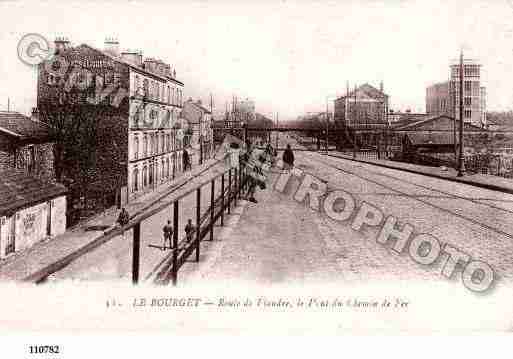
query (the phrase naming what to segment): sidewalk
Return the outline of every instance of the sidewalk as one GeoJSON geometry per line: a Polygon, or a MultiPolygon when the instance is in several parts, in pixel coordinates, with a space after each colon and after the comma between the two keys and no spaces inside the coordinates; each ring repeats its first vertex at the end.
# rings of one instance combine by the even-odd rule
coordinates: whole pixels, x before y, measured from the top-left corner
{"type": "Polygon", "coordinates": [[[468,174],[462,177],[457,177],[457,172],[454,168],[449,168],[445,171],[438,167],[425,166],[389,160],[380,160],[357,158],[359,157],[353,158],[352,155],[347,155],[333,151],[329,156],[337,157],[353,161],[370,164],[386,168],[400,170],[412,173],[424,175],[456,182],[496,191],[513,194],[513,180],[501,177],[481,174],[468,174]]]}
{"type": "MultiPolygon", "coordinates": [[[[56,237],[37,243],[30,248],[0,262],[0,281],[12,280],[19,281],[66,256],[76,251],[105,234],[103,228],[112,226],[117,219],[119,211],[115,206],[98,215],[56,237]],[[97,227],[102,230],[87,230],[92,227],[97,227]]],[[[206,174],[218,167],[216,158],[204,162],[201,166],[197,165],[190,171],[183,173],[172,181],[163,184],[154,191],[143,195],[125,206],[131,218],[150,208],[157,202],[185,184],[202,171],[207,169],[206,174]]]]}

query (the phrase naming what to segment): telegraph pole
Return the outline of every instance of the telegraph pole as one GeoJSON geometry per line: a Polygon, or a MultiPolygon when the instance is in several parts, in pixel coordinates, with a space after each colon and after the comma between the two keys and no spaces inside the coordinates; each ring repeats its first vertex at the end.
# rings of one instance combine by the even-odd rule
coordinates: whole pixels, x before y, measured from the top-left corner
{"type": "Polygon", "coordinates": [[[326,153],[328,156],[329,152],[328,141],[329,121],[328,106],[328,95],[326,98],[326,153]]]}
{"type": "Polygon", "coordinates": [[[357,118],[356,120],[357,115],[357,111],[356,107],[357,103],[357,87],[355,83],[354,92],[354,101],[355,99],[354,108],[354,115],[353,119],[354,123],[353,130],[354,134],[353,135],[353,158],[356,158],[356,145],[357,147],[356,140],[356,128],[357,118]]]}
{"type": "Polygon", "coordinates": [[[464,129],[463,122],[463,73],[464,75],[463,66],[463,50],[461,50],[460,55],[459,76],[460,74],[459,83],[460,92],[459,105],[460,116],[459,131],[459,156],[458,171],[457,176],[460,177],[465,174],[464,160],[463,151],[463,127],[464,129]]]}

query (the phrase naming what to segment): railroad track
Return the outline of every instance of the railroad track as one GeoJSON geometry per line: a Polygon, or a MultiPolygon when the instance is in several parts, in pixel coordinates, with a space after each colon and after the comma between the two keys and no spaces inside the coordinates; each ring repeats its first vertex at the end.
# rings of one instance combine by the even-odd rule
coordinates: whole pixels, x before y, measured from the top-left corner
{"type": "MultiPolygon", "coordinates": [[[[318,158],[309,158],[310,160],[319,162],[327,166],[336,170],[358,178],[364,181],[372,183],[393,192],[401,194],[423,204],[434,208],[441,211],[445,212],[469,222],[487,230],[491,231],[513,240],[513,234],[509,233],[497,228],[454,211],[437,205],[418,197],[412,195],[408,193],[394,188],[376,180],[365,177],[357,173],[335,165],[318,158]]],[[[459,198],[469,200],[476,204],[483,205],[487,205],[480,202],[473,201],[464,197],[458,197],[451,195],[455,198],[459,198]]],[[[391,176],[379,173],[379,175],[397,180],[396,176],[391,176]]],[[[413,184],[421,188],[424,187],[437,192],[438,190],[417,184],[413,184]]],[[[409,182],[401,179],[400,181],[409,183],[409,182]]],[[[318,175],[312,173],[313,177],[318,175]]],[[[329,156],[333,158],[338,156],[329,156]]],[[[511,212],[507,210],[503,210],[506,212],[511,212]]]]}

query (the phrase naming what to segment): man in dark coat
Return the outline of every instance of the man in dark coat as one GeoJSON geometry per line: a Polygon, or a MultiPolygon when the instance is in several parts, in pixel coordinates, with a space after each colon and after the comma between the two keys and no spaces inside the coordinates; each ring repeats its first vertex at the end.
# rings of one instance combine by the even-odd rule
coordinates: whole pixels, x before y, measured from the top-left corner
{"type": "MultiPolygon", "coordinates": [[[[126,208],[123,207],[118,217],[117,222],[118,223],[120,227],[122,227],[128,224],[130,217],[129,219],[129,215],[126,209],[126,208]]],[[[123,230],[123,239],[125,239],[125,233],[123,230]]]]}
{"type": "Polygon", "coordinates": [[[184,149],[183,152],[183,170],[184,172],[191,168],[189,155],[187,151],[187,150],[184,149]]]}
{"type": "Polygon", "coordinates": [[[287,147],[283,154],[283,155],[282,159],[285,165],[285,169],[291,169],[294,165],[294,155],[292,150],[289,143],[288,145],[287,143],[287,147]]]}
{"type": "Polygon", "coordinates": [[[163,246],[163,250],[167,249],[166,248],[166,243],[169,242],[169,247],[170,249],[173,247],[172,242],[173,228],[170,220],[168,220],[166,225],[163,228],[163,235],[164,239],[163,246]]]}

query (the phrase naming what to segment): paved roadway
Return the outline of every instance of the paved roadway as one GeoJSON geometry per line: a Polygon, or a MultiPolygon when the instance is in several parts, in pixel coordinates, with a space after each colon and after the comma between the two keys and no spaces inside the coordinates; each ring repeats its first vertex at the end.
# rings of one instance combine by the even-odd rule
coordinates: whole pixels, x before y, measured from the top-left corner
{"type": "MultiPolygon", "coordinates": [[[[337,222],[294,201],[290,193],[281,194],[269,188],[257,194],[258,204],[246,203],[239,223],[223,231],[216,229],[216,242],[203,244],[200,264],[186,264],[179,275],[181,284],[193,283],[199,280],[246,280],[257,283],[301,283],[315,281],[386,279],[440,279],[441,260],[430,266],[420,266],[407,255],[398,255],[374,240],[377,231],[372,228],[358,232],[351,229],[350,224],[337,222]]],[[[312,152],[296,151],[296,167],[327,181],[329,190],[339,188],[351,193],[359,202],[364,201],[380,209],[386,215],[394,215],[400,223],[411,223],[416,233],[428,233],[468,254],[473,258],[483,260],[490,264],[496,272],[499,283],[510,282],[513,276],[513,196],[470,186],[336,158],[312,152]]],[[[62,271],[53,276],[54,280],[70,279],[104,280],[117,279],[130,280],[131,241],[118,238],[88,255],[81,258],[62,271]]],[[[141,274],[144,279],[167,254],[157,249],[147,247],[149,243],[160,244],[162,240],[161,227],[170,216],[169,209],[142,223],[141,274]]],[[[180,218],[194,218],[194,198],[190,195],[181,206],[180,218]]],[[[202,202],[205,209],[209,199],[209,190],[203,190],[202,202]]],[[[282,134],[281,145],[295,142],[291,137],[282,134]]],[[[183,221],[179,233],[183,233],[183,221]]]]}
{"type": "MultiPolygon", "coordinates": [[[[284,283],[307,283],[320,281],[355,280],[432,280],[441,281],[442,260],[428,266],[423,266],[413,261],[407,254],[397,255],[386,246],[375,243],[377,231],[372,228],[358,232],[350,228],[350,223],[337,222],[292,200],[292,192],[284,194],[268,189],[257,194],[258,205],[248,204],[237,227],[232,229],[231,235],[213,248],[206,259],[208,263],[190,268],[185,282],[194,283],[200,280],[242,280],[261,284],[284,283]]],[[[430,233],[444,243],[449,243],[472,257],[489,263],[496,272],[498,283],[510,283],[513,276],[513,196],[456,183],[326,156],[319,153],[296,151],[296,167],[327,181],[329,189],[342,189],[352,194],[359,202],[364,201],[380,209],[387,216],[394,215],[401,224],[408,223],[413,226],[415,233],[430,233]]],[[[291,137],[283,137],[282,142],[295,142],[291,137]]],[[[458,272],[453,277],[454,281],[460,282],[458,272]]]]}
{"type": "MultiPolygon", "coordinates": [[[[125,236],[118,236],[87,254],[82,256],[60,271],[50,276],[48,281],[80,280],[91,281],[131,281],[132,261],[132,230],[125,232],[125,236]]],[[[153,216],[141,222],[140,269],[140,280],[147,280],[157,273],[165,259],[169,257],[171,252],[149,246],[149,244],[163,246],[163,236],[162,228],[169,219],[173,224],[172,213],[174,206],[170,206],[153,216]]],[[[179,205],[179,240],[185,236],[184,229],[188,218],[192,218],[192,224],[196,224],[196,191],[181,199],[179,205]]],[[[197,177],[185,186],[158,202],[149,209],[155,208],[194,187],[194,184],[199,184],[225,169],[222,163],[208,170],[204,175],[197,177]]],[[[210,204],[211,187],[209,183],[201,188],[201,213],[203,214],[210,204]]],[[[220,193],[221,183],[219,178],[215,185],[215,197],[220,193]]],[[[228,176],[225,176],[225,185],[228,185],[228,176]]]]}

